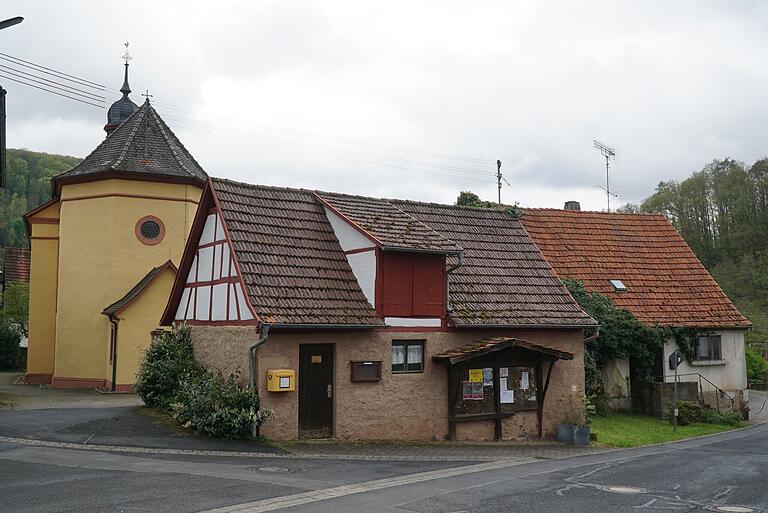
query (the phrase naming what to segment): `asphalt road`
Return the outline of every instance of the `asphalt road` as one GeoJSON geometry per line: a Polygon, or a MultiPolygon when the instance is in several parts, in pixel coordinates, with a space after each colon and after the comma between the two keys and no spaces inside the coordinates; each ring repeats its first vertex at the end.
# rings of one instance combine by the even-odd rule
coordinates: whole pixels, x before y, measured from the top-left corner
{"type": "Polygon", "coordinates": [[[768,423],[746,429],[700,440],[554,460],[520,460],[496,463],[311,460],[280,457],[264,458],[221,457],[101,452],[0,442],[0,511],[17,512],[197,512],[243,503],[243,511],[330,512],[414,512],[423,513],[452,512],[635,512],[665,510],[684,511],[747,511],[720,508],[740,507],[768,513],[768,423]]]}

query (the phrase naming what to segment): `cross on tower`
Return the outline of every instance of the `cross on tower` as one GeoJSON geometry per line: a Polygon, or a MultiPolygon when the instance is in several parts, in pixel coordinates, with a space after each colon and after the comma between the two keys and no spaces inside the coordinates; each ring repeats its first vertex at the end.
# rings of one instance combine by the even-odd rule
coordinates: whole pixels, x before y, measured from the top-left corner
{"type": "Polygon", "coordinates": [[[148,90],[148,88],[144,94],[143,92],[141,96],[145,97],[148,100],[154,96],[155,95],[150,94],[148,90]]]}

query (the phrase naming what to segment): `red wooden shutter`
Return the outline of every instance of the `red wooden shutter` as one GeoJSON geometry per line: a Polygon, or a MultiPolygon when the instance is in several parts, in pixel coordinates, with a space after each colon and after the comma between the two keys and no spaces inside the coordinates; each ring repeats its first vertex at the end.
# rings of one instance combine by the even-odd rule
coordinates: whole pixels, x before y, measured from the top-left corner
{"type": "Polygon", "coordinates": [[[409,317],[413,315],[413,263],[411,255],[405,253],[381,252],[382,264],[382,312],[384,316],[403,317],[409,317]]]}
{"type": "Polygon", "coordinates": [[[445,309],[444,303],[445,297],[445,280],[444,276],[445,264],[445,257],[441,255],[422,255],[414,255],[414,262],[413,271],[414,275],[413,288],[413,316],[442,317],[445,309]]]}

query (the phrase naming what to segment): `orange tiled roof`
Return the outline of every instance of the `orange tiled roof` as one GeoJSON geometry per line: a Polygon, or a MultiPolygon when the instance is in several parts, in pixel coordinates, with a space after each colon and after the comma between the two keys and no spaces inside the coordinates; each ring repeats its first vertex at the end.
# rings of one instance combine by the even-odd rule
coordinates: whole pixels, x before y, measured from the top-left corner
{"type": "Polygon", "coordinates": [[[735,307],[668,220],[661,215],[608,213],[546,209],[525,209],[521,222],[559,276],[582,280],[588,290],[608,295],[616,306],[627,309],[639,320],[649,325],[710,328],[745,328],[752,325],[735,307]],[[627,291],[617,292],[609,280],[621,280],[627,291]]]}

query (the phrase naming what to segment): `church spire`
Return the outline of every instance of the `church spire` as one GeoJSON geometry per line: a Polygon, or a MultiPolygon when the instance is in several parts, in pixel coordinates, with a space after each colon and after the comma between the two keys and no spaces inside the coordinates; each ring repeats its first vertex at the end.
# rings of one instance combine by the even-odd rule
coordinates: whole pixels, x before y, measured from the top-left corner
{"type": "Polygon", "coordinates": [[[124,81],[122,86],[120,90],[123,94],[123,98],[127,98],[131,91],[128,81],[128,73],[129,61],[132,59],[128,51],[129,41],[123,44],[126,48],[125,52],[122,58],[124,61],[125,70],[124,75],[124,81]]]}
{"type": "Polygon", "coordinates": [[[126,49],[122,58],[124,62],[124,81],[120,90],[122,97],[111,105],[107,113],[107,123],[104,128],[108,136],[134,112],[139,108],[129,97],[131,90],[128,81],[128,68],[131,57],[128,51],[129,42],[123,44],[126,49]]]}

